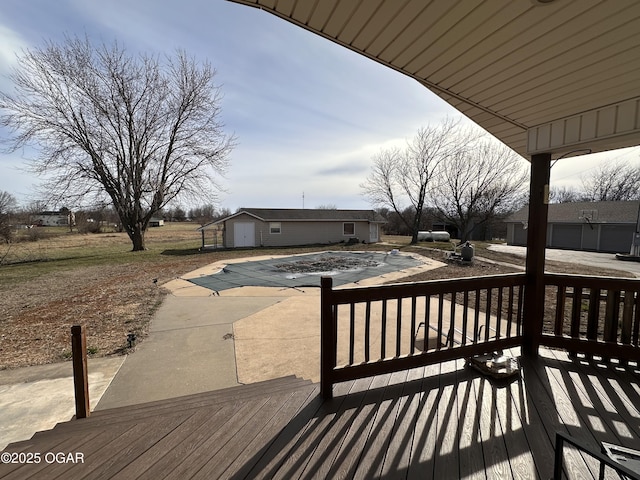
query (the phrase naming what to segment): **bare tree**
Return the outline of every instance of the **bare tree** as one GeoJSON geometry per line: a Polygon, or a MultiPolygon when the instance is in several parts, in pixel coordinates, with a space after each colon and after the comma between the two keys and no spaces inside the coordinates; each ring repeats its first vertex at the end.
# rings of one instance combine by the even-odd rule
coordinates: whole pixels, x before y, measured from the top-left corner
{"type": "Polygon", "coordinates": [[[465,135],[461,135],[458,121],[446,120],[438,125],[421,128],[404,150],[396,149],[381,150],[373,159],[372,169],[365,182],[360,185],[364,195],[373,206],[380,208],[385,207],[394,211],[404,221],[412,236],[411,243],[417,243],[417,238],[428,190],[442,163],[448,158],[456,154],[468,139],[465,135]],[[403,214],[408,208],[412,208],[413,215],[408,220],[403,214]]]}
{"type": "Polygon", "coordinates": [[[572,187],[560,186],[558,187],[550,187],[549,198],[550,203],[563,203],[578,202],[583,200],[585,194],[572,187]]]}
{"type": "Polygon", "coordinates": [[[13,235],[13,230],[11,224],[11,216],[17,207],[17,202],[14,196],[8,192],[4,191],[0,191],[0,237],[7,243],[11,242],[13,235]]]}
{"type": "Polygon", "coordinates": [[[189,197],[215,201],[217,192],[216,175],[225,172],[234,139],[224,133],[220,120],[220,91],[213,81],[216,72],[208,63],[200,64],[181,51],[163,63],[157,58],[144,55],[130,56],[117,44],[94,47],[87,38],[66,38],[62,44],[46,43],[44,47],[24,51],[11,77],[15,86],[15,94],[0,93],[0,106],[5,112],[0,118],[0,124],[11,128],[14,134],[11,150],[30,144],[39,147],[39,157],[30,165],[36,173],[46,175],[50,202],[54,204],[75,204],[108,199],[115,209],[135,251],[145,249],[144,237],[150,218],[176,197],[189,197]]]}
{"type": "Polygon", "coordinates": [[[582,177],[582,183],[584,192],[585,200],[590,201],[617,201],[634,200],[640,198],[640,167],[632,165],[626,162],[614,161],[616,162],[603,164],[590,174],[582,177]]]}
{"type": "Polygon", "coordinates": [[[215,218],[216,214],[216,210],[214,204],[207,204],[201,206],[190,209],[188,215],[190,219],[198,223],[202,226],[210,222],[215,218]]]}
{"type": "Polygon", "coordinates": [[[466,241],[473,229],[486,224],[497,216],[514,210],[523,196],[523,188],[528,178],[525,160],[508,147],[495,141],[484,140],[467,144],[468,148],[451,157],[443,164],[433,191],[433,201],[439,217],[451,224],[455,225],[459,231],[461,241],[466,241]]]}

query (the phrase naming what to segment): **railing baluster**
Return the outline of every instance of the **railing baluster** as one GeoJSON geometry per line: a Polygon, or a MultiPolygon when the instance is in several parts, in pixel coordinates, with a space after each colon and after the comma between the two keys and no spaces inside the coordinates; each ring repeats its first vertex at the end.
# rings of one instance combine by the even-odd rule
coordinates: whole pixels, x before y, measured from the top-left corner
{"type": "Polygon", "coordinates": [[[387,301],[385,298],[382,302],[382,315],[381,313],[382,318],[381,341],[381,359],[386,358],[386,340],[387,318],[387,301]]]}
{"type": "Polygon", "coordinates": [[[632,340],[632,344],[637,346],[639,344],[640,328],[640,292],[635,291],[635,308],[634,323],[632,340]]]}
{"type": "Polygon", "coordinates": [[[402,322],[402,298],[397,298],[397,309],[396,332],[396,357],[399,357],[401,354],[401,344],[402,322]]]}
{"type": "Polygon", "coordinates": [[[349,354],[349,365],[354,365],[355,336],[355,303],[352,302],[350,305],[350,315],[349,319],[350,325],[349,354]]]}
{"type": "Polygon", "coordinates": [[[467,341],[468,323],[469,293],[467,289],[463,293],[463,308],[462,331],[463,331],[462,338],[462,346],[466,345],[467,341]]]}
{"type": "Polygon", "coordinates": [[[582,288],[574,286],[573,289],[572,308],[570,334],[572,338],[578,338],[580,330],[582,295],[582,288]]]}
{"type": "Polygon", "coordinates": [[[524,298],[524,285],[519,285],[518,290],[518,296],[517,319],[517,324],[516,335],[522,335],[523,310],[524,298]]]}
{"type": "Polygon", "coordinates": [[[501,319],[502,315],[503,293],[503,289],[498,287],[498,295],[496,313],[496,339],[501,339],[501,319]]]}
{"type": "Polygon", "coordinates": [[[437,335],[437,340],[436,349],[439,350],[442,348],[440,340],[443,334],[443,324],[444,294],[440,292],[438,300],[438,312],[437,335]]]}
{"type": "Polygon", "coordinates": [[[490,338],[490,325],[492,297],[492,289],[487,287],[487,299],[486,308],[485,331],[485,342],[488,342],[490,338]]]}
{"type": "Polygon", "coordinates": [[[480,332],[479,328],[480,328],[479,322],[480,312],[480,290],[476,288],[475,292],[475,296],[474,327],[474,343],[478,343],[480,339],[480,332]]]}
{"type": "Polygon", "coordinates": [[[587,328],[587,339],[592,340],[597,340],[598,336],[598,330],[600,314],[600,302],[601,290],[598,288],[591,288],[589,296],[589,304],[587,328]]]}
{"type": "Polygon", "coordinates": [[[450,325],[448,334],[447,339],[447,343],[450,348],[454,348],[455,324],[455,320],[456,298],[456,293],[455,291],[451,293],[450,321],[450,325]]]}
{"type": "Polygon", "coordinates": [[[633,317],[633,309],[635,298],[634,292],[630,291],[624,291],[624,303],[622,319],[621,339],[621,343],[626,344],[630,344],[631,342],[632,329],[633,317]]]}
{"type": "Polygon", "coordinates": [[[430,295],[425,295],[425,306],[424,329],[424,334],[423,351],[427,351],[429,349],[428,342],[428,333],[430,326],[430,307],[431,299],[430,295]]]}
{"type": "MultiPolygon", "coordinates": [[[[410,353],[414,355],[415,349],[415,341],[414,341],[416,333],[416,306],[417,300],[416,296],[412,296],[411,305],[411,336],[412,334],[410,345],[410,353]]],[[[425,327],[425,341],[427,341],[426,334],[426,324],[425,327]]]]}
{"type": "Polygon", "coordinates": [[[365,362],[370,362],[370,338],[371,316],[371,302],[367,300],[366,304],[365,317],[365,343],[364,348],[365,362]]]}
{"type": "Polygon", "coordinates": [[[514,287],[510,285],[509,289],[508,302],[507,325],[507,334],[506,332],[507,337],[511,337],[513,317],[513,313],[514,291],[514,287]]]}
{"type": "Polygon", "coordinates": [[[554,334],[557,336],[562,336],[564,331],[564,320],[566,297],[566,286],[557,286],[556,303],[556,307],[554,327],[554,334]]]}

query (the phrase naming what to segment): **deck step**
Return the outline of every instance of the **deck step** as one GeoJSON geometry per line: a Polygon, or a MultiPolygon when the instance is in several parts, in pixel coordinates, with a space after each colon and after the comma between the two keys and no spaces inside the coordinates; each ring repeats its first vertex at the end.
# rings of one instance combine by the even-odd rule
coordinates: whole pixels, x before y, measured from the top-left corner
{"type": "Polygon", "coordinates": [[[142,411],[153,412],[154,410],[159,411],[169,408],[182,409],[201,404],[202,405],[227,402],[266,394],[284,389],[289,389],[312,384],[312,382],[295,376],[289,376],[270,380],[206,392],[131,405],[102,410],[96,410],[92,412],[89,420],[108,418],[120,418],[128,416],[136,416],[142,411]]]}
{"type": "Polygon", "coordinates": [[[260,398],[288,392],[313,385],[311,381],[292,376],[208,392],[130,406],[92,412],[89,418],[58,423],[52,430],[36,432],[32,439],[40,438],[54,432],[58,433],[85,430],[95,428],[99,426],[135,422],[157,416],[165,416],[207,407],[212,408],[217,407],[221,408],[226,404],[236,404],[256,398],[260,398]]]}
{"type": "Polygon", "coordinates": [[[194,471],[202,469],[202,478],[229,478],[231,473],[247,464],[252,465],[271,445],[287,427],[292,419],[297,419],[296,424],[305,425],[316,413],[322,404],[318,384],[309,385],[263,397],[256,396],[234,402],[141,419],[130,423],[113,423],[86,430],[57,432],[53,431],[30,442],[10,445],[6,451],[45,451],[82,452],[87,465],[28,465],[24,468],[12,465],[0,472],[1,478],[38,478],[38,474],[48,474],[47,478],[164,478],[169,473],[174,478],[191,478],[194,471]]]}
{"type": "Polygon", "coordinates": [[[288,391],[277,392],[263,397],[258,396],[221,404],[205,406],[176,412],[170,411],[160,414],[130,420],[126,422],[115,422],[93,425],[89,428],[57,428],[42,432],[27,440],[10,444],[7,448],[8,451],[30,450],[33,445],[53,450],[63,448],[80,448],[82,451],[96,449],[95,438],[106,439],[113,437],[123,438],[138,437],[149,432],[171,432],[179,426],[185,425],[192,429],[206,424],[206,428],[211,432],[228,429],[230,425],[247,422],[249,417],[254,424],[258,418],[264,417],[262,421],[269,422],[270,413],[262,414],[265,405],[276,405],[286,410],[293,408],[286,406],[291,404],[295,410],[313,398],[318,398],[319,388],[316,383],[288,391]]]}

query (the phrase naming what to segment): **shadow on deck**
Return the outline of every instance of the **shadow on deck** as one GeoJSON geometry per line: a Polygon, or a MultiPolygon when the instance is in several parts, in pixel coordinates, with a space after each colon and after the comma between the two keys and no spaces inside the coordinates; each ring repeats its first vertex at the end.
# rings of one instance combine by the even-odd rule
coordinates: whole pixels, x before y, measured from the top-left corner
{"type": "MultiPolygon", "coordinates": [[[[289,478],[551,478],[553,471],[555,431],[565,432],[597,448],[603,441],[640,449],[640,389],[637,370],[568,359],[564,352],[542,349],[538,360],[522,359],[521,379],[499,385],[466,368],[462,359],[334,385],[334,398],[323,402],[317,385],[300,379],[288,378],[136,406],[96,412],[89,418],[61,424],[50,431],[38,433],[30,440],[10,445],[5,452],[36,453],[55,452],[82,453],[84,463],[48,463],[49,457],[33,464],[0,464],[0,478],[32,478],[40,475],[47,478],[289,478]]],[[[564,464],[568,478],[598,478],[598,465],[575,450],[566,449],[564,464]]]]}

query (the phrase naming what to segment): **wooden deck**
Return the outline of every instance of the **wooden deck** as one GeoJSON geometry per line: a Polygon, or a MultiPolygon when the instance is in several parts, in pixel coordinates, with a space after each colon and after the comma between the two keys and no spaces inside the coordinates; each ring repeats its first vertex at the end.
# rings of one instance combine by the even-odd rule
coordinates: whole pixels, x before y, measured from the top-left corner
{"type": "MultiPolygon", "coordinates": [[[[99,411],[86,419],[60,424],[51,431],[38,433],[31,440],[10,445],[5,452],[38,452],[43,456],[39,465],[0,464],[0,478],[92,478],[208,479],[227,478],[352,478],[415,479],[496,478],[550,479],[553,473],[555,431],[561,430],[596,447],[602,440],[640,450],[640,385],[637,369],[621,369],[568,360],[566,353],[543,349],[537,361],[522,360],[521,379],[499,386],[467,368],[461,360],[334,385],[334,399],[322,402],[317,385],[293,377],[127,408],[99,411]],[[50,464],[45,461],[46,452],[83,453],[84,464],[50,464]]],[[[597,465],[569,448],[564,458],[569,478],[597,478],[597,465]]]]}

